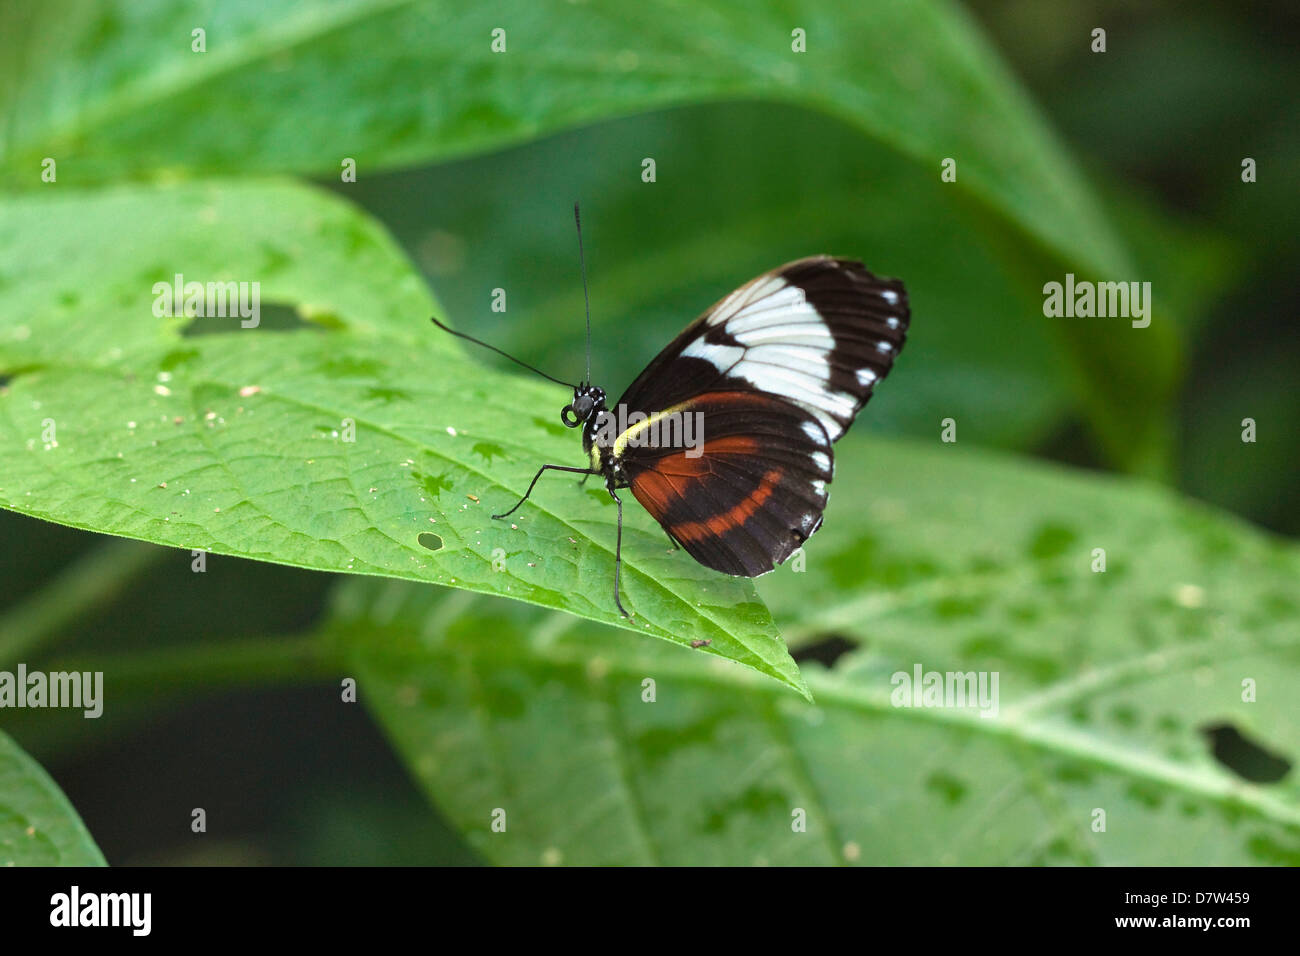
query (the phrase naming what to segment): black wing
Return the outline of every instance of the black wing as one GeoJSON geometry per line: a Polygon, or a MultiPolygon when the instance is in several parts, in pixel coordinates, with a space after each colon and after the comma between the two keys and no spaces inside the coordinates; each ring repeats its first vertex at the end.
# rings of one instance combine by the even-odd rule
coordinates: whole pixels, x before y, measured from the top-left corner
{"type": "Polygon", "coordinates": [[[901,281],[877,278],[856,261],[819,256],[793,262],[759,276],[724,298],[684,330],[634,381],[619,401],[631,411],[657,412],[707,392],[757,390],[794,404],[817,419],[832,442],[839,438],[871,395],[876,384],[887,375],[905,341],[910,316],[906,291],[901,281]]]}
{"type": "Polygon", "coordinates": [[[819,421],[799,407],[756,390],[704,393],[676,406],[674,414],[697,417],[702,426],[690,430],[704,439],[690,447],[627,443],[616,450],[633,495],[694,558],[704,565],[732,575],[756,576],[771,570],[800,546],[821,524],[832,468],[831,443],[819,421]]]}

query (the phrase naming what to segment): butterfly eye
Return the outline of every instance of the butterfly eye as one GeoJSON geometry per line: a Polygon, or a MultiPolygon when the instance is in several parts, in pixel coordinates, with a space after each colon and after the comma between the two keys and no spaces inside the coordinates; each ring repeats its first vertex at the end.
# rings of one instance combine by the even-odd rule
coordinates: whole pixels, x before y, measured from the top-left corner
{"type": "Polygon", "coordinates": [[[575,398],[573,403],[564,407],[561,413],[561,421],[569,428],[575,427],[584,422],[590,417],[592,411],[595,406],[595,401],[585,390],[579,395],[575,389],[575,398]]]}

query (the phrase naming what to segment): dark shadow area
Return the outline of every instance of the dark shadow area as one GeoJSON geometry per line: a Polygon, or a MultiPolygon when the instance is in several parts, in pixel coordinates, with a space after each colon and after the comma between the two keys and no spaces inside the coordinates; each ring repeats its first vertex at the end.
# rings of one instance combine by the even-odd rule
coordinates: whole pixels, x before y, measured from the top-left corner
{"type": "Polygon", "coordinates": [[[1203,727],[1200,732],[1207,738],[1212,754],[1217,761],[1242,778],[1254,783],[1276,783],[1283,779],[1291,769],[1291,762],[1246,737],[1233,725],[1225,723],[1203,727]]]}
{"type": "Polygon", "coordinates": [[[855,640],[837,635],[831,635],[799,648],[791,652],[792,658],[801,665],[806,662],[813,661],[819,662],[830,669],[845,654],[860,647],[861,643],[855,640]]]}

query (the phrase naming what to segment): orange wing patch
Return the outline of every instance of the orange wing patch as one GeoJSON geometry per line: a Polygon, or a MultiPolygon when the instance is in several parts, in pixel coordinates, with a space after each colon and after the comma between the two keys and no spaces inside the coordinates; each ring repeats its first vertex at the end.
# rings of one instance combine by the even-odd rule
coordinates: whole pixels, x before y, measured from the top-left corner
{"type": "Polygon", "coordinates": [[[760,449],[759,443],[755,438],[745,435],[735,435],[704,441],[701,446],[699,456],[689,457],[680,452],[658,459],[652,466],[653,471],[661,475],[670,475],[690,479],[700,478],[711,473],[710,460],[729,455],[747,456],[759,453],[760,449]]]}
{"type": "Polygon", "coordinates": [[[729,391],[705,394],[682,404],[683,411],[703,413],[709,435],[689,458],[685,450],[661,451],[629,446],[621,458],[631,493],[677,542],[705,566],[733,575],[756,576],[771,570],[817,529],[826,503],[825,485],[831,480],[828,441],[818,441],[816,420],[802,409],[759,392],[729,391]]]}
{"type": "Polygon", "coordinates": [[[702,521],[692,521],[669,525],[668,531],[680,541],[685,542],[720,536],[728,531],[741,526],[765,504],[781,481],[783,471],[776,469],[767,472],[758,486],[751,495],[725,511],[702,521]]]}

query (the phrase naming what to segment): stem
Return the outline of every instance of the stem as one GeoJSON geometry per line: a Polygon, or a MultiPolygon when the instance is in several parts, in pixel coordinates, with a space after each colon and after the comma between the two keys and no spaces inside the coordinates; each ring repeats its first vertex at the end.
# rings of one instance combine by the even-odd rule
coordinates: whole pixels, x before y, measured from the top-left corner
{"type": "Polygon", "coordinates": [[[0,618],[0,667],[16,663],[31,652],[52,644],[73,621],[109,601],[125,586],[168,553],[168,549],[126,540],[112,540],[98,547],[60,572],[46,585],[0,618]]]}
{"type": "MultiPolygon", "coordinates": [[[[136,653],[67,656],[41,664],[47,671],[96,671],[104,673],[106,733],[125,734],[132,726],[149,724],[159,712],[205,693],[214,693],[234,688],[336,681],[345,673],[346,665],[330,653],[327,642],[316,635],[294,635],[213,642],[193,647],[160,648],[136,653]]],[[[41,761],[69,752],[86,742],[81,721],[30,720],[35,711],[12,712],[18,726],[8,727],[30,752],[39,753],[41,761]]]]}
{"type": "Polygon", "coordinates": [[[184,690],[283,683],[299,684],[332,679],[340,675],[343,665],[316,634],[231,640],[174,648],[162,648],[138,653],[95,656],[82,656],[49,662],[47,670],[101,671],[111,683],[115,697],[143,692],[156,697],[184,690]]]}

